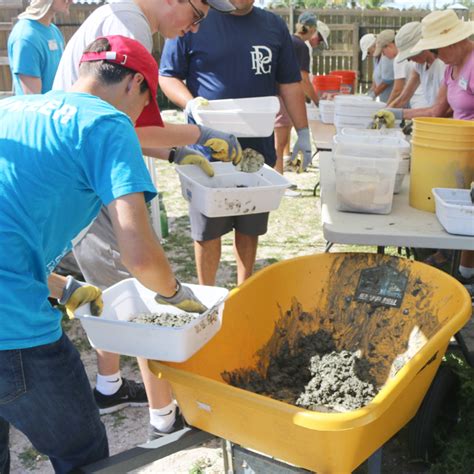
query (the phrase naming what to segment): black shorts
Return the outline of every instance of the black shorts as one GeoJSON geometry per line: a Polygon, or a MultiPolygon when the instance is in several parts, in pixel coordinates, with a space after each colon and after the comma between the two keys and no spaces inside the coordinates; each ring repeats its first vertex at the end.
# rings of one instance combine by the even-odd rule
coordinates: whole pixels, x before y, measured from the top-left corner
{"type": "Polygon", "coordinates": [[[210,218],[204,215],[192,207],[189,207],[189,213],[191,225],[191,236],[194,241],[206,241],[218,238],[233,230],[234,229],[245,235],[257,236],[265,234],[267,232],[269,212],[248,215],[217,217],[210,218]]]}

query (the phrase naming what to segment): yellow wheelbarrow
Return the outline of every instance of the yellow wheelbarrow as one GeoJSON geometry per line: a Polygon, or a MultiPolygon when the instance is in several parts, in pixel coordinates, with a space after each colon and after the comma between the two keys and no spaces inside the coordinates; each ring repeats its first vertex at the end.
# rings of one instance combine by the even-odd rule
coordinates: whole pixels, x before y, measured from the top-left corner
{"type": "Polygon", "coordinates": [[[471,314],[471,303],[469,295],[463,286],[449,275],[422,263],[376,254],[339,254],[335,253],[300,257],[274,264],[257,273],[230,294],[225,304],[222,329],[207,345],[189,360],[181,364],[149,362],[154,373],[170,381],[185,418],[190,425],[243,446],[318,473],[349,473],[367,459],[414,417],[435,375],[452,336],[464,326],[471,314]],[[359,409],[343,413],[327,413],[311,411],[228,385],[221,374],[244,368],[253,368],[264,371],[280,343],[285,342],[290,346],[299,336],[320,330],[330,331],[339,350],[359,350],[369,362],[371,374],[381,389],[369,404],[359,409]]]}

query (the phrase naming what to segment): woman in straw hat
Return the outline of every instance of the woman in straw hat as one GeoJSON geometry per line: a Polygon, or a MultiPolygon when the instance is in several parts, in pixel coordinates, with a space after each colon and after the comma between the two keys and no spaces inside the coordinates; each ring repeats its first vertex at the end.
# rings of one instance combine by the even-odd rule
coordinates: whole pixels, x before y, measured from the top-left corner
{"type": "Polygon", "coordinates": [[[19,20],[15,25],[8,38],[8,56],[13,79],[14,92],[18,95],[27,94],[45,93],[51,90],[53,82],[64,48],[64,39],[62,33],[52,22],[56,13],[68,13],[71,0],[33,0],[23,13],[18,16],[19,20]]]}
{"type": "MultiPolygon", "coordinates": [[[[460,20],[454,11],[450,10],[432,12],[422,20],[422,37],[414,46],[412,51],[419,52],[428,50],[433,53],[447,65],[442,85],[439,90],[437,99],[434,105],[428,108],[418,109],[390,109],[377,112],[377,117],[383,117],[387,124],[394,124],[396,119],[410,119],[414,117],[443,117],[449,115],[452,108],[453,119],[474,120],[474,42],[468,38],[474,33],[474,23],[460,20]]],[[[474,278],[474,251],[464,251],[461,255],[461,260],[459,268],[460,279],[465,282],[471,282],[474,278]]],[[[438,252],[431,257],[429,262],[437,266],[444,265],[446,258],[442,252],[438,252]]]]}

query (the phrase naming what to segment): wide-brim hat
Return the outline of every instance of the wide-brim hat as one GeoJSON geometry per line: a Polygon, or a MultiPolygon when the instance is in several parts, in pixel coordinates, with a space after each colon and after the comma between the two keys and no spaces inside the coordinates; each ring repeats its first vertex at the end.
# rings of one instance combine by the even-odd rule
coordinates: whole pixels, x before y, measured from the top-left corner
{"type": "Polygon", "coordinates": [[[79,63],[95,61],[105,61],[121,65],[131,70],[142,74],[148,86],[150,93],[150,101],[143,109],[134,126],[138,127],[155,126],[164,127],[157,100],[158,82],[158,66],[154,58],[144,46],[134,39],[118,35],[101,37],[107,39],[110,45],[110,50],[98,52],[84,52],[79,63]]]}
{"type": "Polygon", "coordinates": [[[376,48],[374,52],[374,56],[380,56],[384,47],[395,41],[395,31],[391,29],[386,29],[388,30],[384,30],[377,35],[376,42],[376,48]]]}
{"type": "Polygon", "coordinates": [[[320,34],[323,40],[326,47],[327,48],[329,48],[328,39],[328,38],[330,34],[330,29],[327,24],[319,20],[317,22],[317,30],[318,34],[320,34]]]}
{"type": "Polygon", "coordinates": [[[376,35],[372,33],[368,33],[361,37],[359,43],[362,54],[362,58],[363,62],[367,57],[369,49],[375,44],[376,40],[376,35]]]}
{"type": "Polygon", "coordinates": [[[427,15],[421,22],[422,28],[422,38],[413,46],[412,51],[421,51],[446,47],[466,39],[474,33],[473,22],[460,20],[453,10],[445,10],[443,11],[435,11],[427,15]]]}
{"type": "Polygon", "coordinates": [[[53,2],[53,0],[32,0],[29,5],[18,17],[20,19],[24,19],[39,20],[45,16],[50,9],[53,2]]]}
{"type": "Polygon", "coordinates": [[[230,13],[236,10],[236,7],[228,0],[203,0],[203,4],[208,4],[210,8],[222,13],[230,13]]]}
{"type": "Polygon", "coordinates": [[[417,21],[407,23],[400,28],[395,37],[395,43],[398,50],[398,54],[396,60],[398,63],[416,55],[420,54],[423,50],[413,50],[414,47],[422,37],[422,29],[421,22],[417,21]]]}

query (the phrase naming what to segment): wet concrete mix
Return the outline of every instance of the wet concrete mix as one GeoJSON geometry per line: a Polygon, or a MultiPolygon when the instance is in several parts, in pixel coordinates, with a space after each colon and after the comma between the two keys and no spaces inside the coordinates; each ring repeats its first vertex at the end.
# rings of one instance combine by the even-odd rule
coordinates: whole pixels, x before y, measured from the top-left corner
{"type": "Polygon", "coordinates": [[[302,336],[295,341],[292,348],[284,343],[277,354],[271,358],[265,375],[254,369],[241,369],[231,372],[223,372],[223,377],[228,383],[234,386],[315,411],[332,412],[344,412],[354,410],[363,406],[370,402],[379,390],[370,376],[368,362],[360,358],[360,353],[344,350],[336,352],[336,346],[330,334],[322,330],[315,333],[302,336]]]}
{"type": "Polygon", "coordinates": [[[131,322],[145,324],[152,324],[167,327],[181,327],[192,322],[196,317],[192,315],[187,313],[172,314],[174,313],[138,313],[130,317],[128,321],[131,322]]]}

